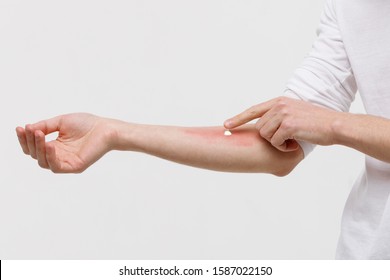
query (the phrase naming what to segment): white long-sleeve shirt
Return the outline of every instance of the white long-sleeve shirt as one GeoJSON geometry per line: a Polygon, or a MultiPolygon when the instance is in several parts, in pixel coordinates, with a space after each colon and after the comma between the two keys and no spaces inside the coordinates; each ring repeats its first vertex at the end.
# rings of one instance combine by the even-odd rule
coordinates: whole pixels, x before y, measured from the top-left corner
{"type": "MultiPolygon", "coordinates": [[[[390,0],[327,0],[318,31],[318,39],[314,42],[312,50],[287,84],[286,95],[292,97],[297,98],[340,111],[348,111],[358,89],[367,113],[373,115],[390,118],[390,0]]],[[[346,203],[343,215],[339,240],[336,255],[337,259],[390,259],[390,164],[366,156],[365,167],[362,173],[356,181],[346,203]]],[[[300,143],[306,156],[315,146],[307,143],[300,143]]]]}

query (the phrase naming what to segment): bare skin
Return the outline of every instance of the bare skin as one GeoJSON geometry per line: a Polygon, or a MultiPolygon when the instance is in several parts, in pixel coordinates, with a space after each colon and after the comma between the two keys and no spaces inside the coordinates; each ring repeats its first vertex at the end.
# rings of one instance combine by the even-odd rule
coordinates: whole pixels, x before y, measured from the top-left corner
{"type": "Polygon", "coordinates": [[[224,124],[226,128],[231,129],[236,128],[254,119],[259,119],[256,124],[256,128],[259,134],[278,150],[283,151],[295,151],[298,147],[296,140],[304,141],[324,146],[337,144],[350,147],[366,154],[379,160],[390,163],[390,120],[383,118],[370,115],[364,115],[340,112],[327,109],[302,101],[284,97],[280,97],[251,107],[240,114],[232,118],[227,120],[224,124]]]}
{"type": "Polygon", "coordinates": [[[23,127],[16,128],[18,138],[24,153],[37,160],[40,166],[51,170],[56,173],[78,173],[82,172],[108,152],[112,150],[120,150],[142,152],[182,164],[219,171],[234,172],[256,172],[269,173],[279,176],[287,175],[303,158],[303,153],[300,147],[289,153],[280,151],[271,145],[259,135],[254,125],[245,125],[232,131],[232,136],[225,136],[223,127],[192,128],[168,126],[158,126],[129,123],[117,120],[104,118],[88,114],[79,113],[59,116],[23,127]],[[45,142],[45,135],[56,131],[60,132],[58,137],[55,141],[45,142]]]}

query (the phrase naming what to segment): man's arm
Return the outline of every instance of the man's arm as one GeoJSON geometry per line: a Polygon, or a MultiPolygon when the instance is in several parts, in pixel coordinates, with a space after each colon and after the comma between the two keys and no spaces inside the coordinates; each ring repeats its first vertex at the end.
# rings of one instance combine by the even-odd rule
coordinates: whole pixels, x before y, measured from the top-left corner
{"type": "Polygon", "coordinates": [[[219,171],[234,172],[256,172],[269,173],[279,176],[287,175],[303,158],[303,153],[300,149],[287,153],[279,151],[266,141],[262,139],[253,125],[247,125],[232,131],[232,135],[225,136],[223,127],[188,128],[184,127],[145,125],[129,123],[117,120],[102,118],[88,114],[68,114],[23,127],[18,127],[16,131],[21,145],[24,152],[36,159],[41,167],[50,169],[56,173],[78,173],[83,171],[110,150],[121,150],[142,152],[182,164],[219,171]],[[45,135],[55,131],[59,131],[59,136],[56,141],[45,142],[45,135]]]}
{"type": "Polygon", "coordinates": [[[381,117],[340,112],[314,105],[307,102],[284,97],[280,97],[275,99],[253,106],[242,113],[230,119],[225,122],[225,127],[230,129],[238,127],[254,119],[260,118],[256,124],[256,128],[261,136],[278,149],[282,151],[290,151],[296,149],[290,142],[297,141],[303,141],[320,145],[331,145],[335,144],[344,145],[355,149],[379,160],[390,163],[390,120],[381,117]]]}
{"type": "Polygon", "coordinates": [[[390,120],[385,118],[370,115],[366,115],[346,113],[340,113],[340,116],[333,125],[334,137],[336,144],[344,145],[357,150],[372,157],[385,162],[390,163],[390,120]]]}

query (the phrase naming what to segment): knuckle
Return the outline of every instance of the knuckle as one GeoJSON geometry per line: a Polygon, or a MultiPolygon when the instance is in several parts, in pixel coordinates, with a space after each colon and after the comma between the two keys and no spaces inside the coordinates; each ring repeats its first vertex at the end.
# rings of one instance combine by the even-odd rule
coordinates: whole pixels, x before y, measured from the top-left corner
{"type": "Polygon", "coordinates": [[[286,97],[281,97],[275,102],[276,106],[279,110],[284,109],[286,109],[290,107],[290,100],[286,97]]]}
{"type": "Polygon", "coordinates": [[[282,122],[281,127],[283,130],[288,131],[293,131],[295,127],[295,123],[293,121],[289,120],[286,120],[282,122]]]}
{"type": "Polygon", "coordinates": [[[25,127],[25,131],[29,134],[32,134],[33,132],[33,126],[31,124],[27,124],[25,127]]]}
{"type": "Polygon", "coordinates": [[[265,129],[260,129],[259,134],[260,132],[260,136],[267,140],[271,140],[270,139],[272,135],[270,135],[269,131],[268,131],[265,129]]]}
{"type": "Polygon", "coordinates": [[[255,116],[257,113],[257,107],[256,105],[251,107],[250,107],[247,112],[248,115],[251,116],[255,116]]]}
{"type": "Polygon", "coordinates": [[[276,104],[286,104],[287,102],[287,98],[283,96],[281,96],[276,99],[276,104]]]}
{"type": "Polygon", "coordinates": [[[288,116],[290,112],[289,108],[287,106],[283,105],[280,111],[281,115],[284,117],[288,116]]]}

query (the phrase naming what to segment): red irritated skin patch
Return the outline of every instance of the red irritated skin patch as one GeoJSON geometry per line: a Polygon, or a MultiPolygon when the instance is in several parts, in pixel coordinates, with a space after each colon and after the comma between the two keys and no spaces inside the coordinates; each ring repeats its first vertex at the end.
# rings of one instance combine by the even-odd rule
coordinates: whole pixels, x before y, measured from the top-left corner
{"type": "Polygon", "coordinates": [[[205,140],[210,143],[219,143],[223,142],[230,143],[236,146],[247,146],[245,147],[251,146],[258,142],[260,138],[258,131],[254,129],[245,128],[241,128],[230,130],[232,134],[230,135],[224,135],[225,128],[221,127],[207,127],[203,128],[199,127],[200,128],[189,128],[185,129],[185,133],[191,135],[198,137],[205,140]]]}

